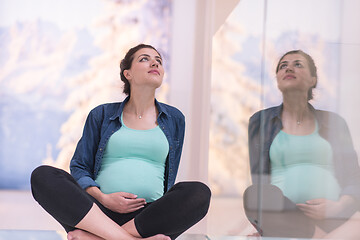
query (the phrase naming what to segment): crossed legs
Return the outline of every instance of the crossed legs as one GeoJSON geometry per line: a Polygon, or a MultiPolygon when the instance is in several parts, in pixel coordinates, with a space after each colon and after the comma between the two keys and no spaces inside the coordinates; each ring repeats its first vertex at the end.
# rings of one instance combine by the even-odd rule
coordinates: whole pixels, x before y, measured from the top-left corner
{"type": "Polygon", "coordinates": [[[33,171],[31,179],[32,191],[35,200],[64,227],[68,233],[68,239],[127,239],[140,238],[166,239],[169,237],[174,239],[203,218],[206,214],[208,210],[211,194],[209,188],[204,184],[197,182],[182,182],[175,185],[162,197],[156,201],[149,204],[144,208],[132,213],[126,214],[115,213],[107,209],[83,190],[76,182],[71,175],[64,171],[50,166],[41,166],[33,171]],[[82,231],[76,229],[82,229],[82,231]]]}

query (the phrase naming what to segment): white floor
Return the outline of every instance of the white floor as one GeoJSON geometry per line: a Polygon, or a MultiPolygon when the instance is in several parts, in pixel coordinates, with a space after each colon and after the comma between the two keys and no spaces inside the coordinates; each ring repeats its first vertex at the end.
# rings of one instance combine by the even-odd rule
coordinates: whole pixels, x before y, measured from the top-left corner
{"type": "MultiPolygon", "coordinates": [[[[0,230],[48,230],[57,231],[61,234],[64,233],[62,227],[35,202],[32,197],[30,191],[8,191],[0,190],[0,230]]],[[[242,200],[239,198],[213,198],[211,204],[209,212],[206,218],[192,228],[187,231],[188,234],[203,234],[211,236],[236,235],[245,236],[253,232],[255,230],[248,221],[247,221],[242,208],[242,200]]]]}

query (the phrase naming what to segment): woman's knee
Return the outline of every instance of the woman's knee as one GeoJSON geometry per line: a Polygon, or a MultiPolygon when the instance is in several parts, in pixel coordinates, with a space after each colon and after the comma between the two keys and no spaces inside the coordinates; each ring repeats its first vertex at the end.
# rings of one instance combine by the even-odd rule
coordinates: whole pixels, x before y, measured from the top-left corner
{"type": "Polygon", "coordinates": [[[200,182],[193,182],[194,186],[194,192],[198,194],[201,199],[203,203],[209,203],[210,201],[211,195],[211,191],[209,187],[205,184],[200,182]]]}
{"type": "Polygon", "coordinates": [[[189,197],[193,197],[194,195],[199,196],[203,198],[206,200],[210,199],[211,195],[211,191],[207,185],[201,182],[195,181],[189,181],[187,182],[181,182],[177,183],[174,187],[180,189],[181,189],[183,194],[189,197]]]}
{"type": "Polygon", "coordinates": [[[209,187],[205,184],[200,182],[194,181],[196,182],[182,182],[178,183],[179,187],[183,189],[184,197],[184,199],[187,199],[190,203],[194,205],[193,207],[200,210],[203,209],[204,214],[206,214],[208,210],[210,203],[211,195],[211,191],[209,187]]]}
{"type": "Polygon", "coordinates": [[[33,170],[30,181],[31,181],[31,186],[37,186],[42,183],[43,183],[47,180],[48,176],[52,170],[52,167],[44,165],[42,165],[33,170]]]}
{"type": "Polygon", "coordinates": [[[56,171],[58,171],[58,169],[51,166],[43,165],[40,166],[33,170],[30,180],[32,193],[35,199],[37,198],[37,194],[43,192],[47,192],[50,188],[54,187],[51,185],[54,184],[54,176],[56,176],[56,171]]]}

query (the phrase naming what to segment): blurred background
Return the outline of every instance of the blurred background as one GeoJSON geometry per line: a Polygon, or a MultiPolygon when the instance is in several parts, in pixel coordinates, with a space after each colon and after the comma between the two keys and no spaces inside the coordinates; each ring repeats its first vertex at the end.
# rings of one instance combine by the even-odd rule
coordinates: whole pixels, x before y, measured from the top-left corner
{"type": "Polygon", "coordinates": [[[313,57],[318,68],[319,81],[312,103],[316,108],[333,111],[344,117],[349,126],[356,151],[360,152],[360,115],[356,108],[360,102],[359,88],[360,64],[360,2],[356,0],[270,0],[75,0],[52,1],[46,0],[0,0],[0,202],[0,218],[9,217],[8,221],[0,223],[1,229],[61,229],[56,223],[48,222],[47,216],[31,199],[29,181],[31,171],[40,164],[48,164],[68,170],[68,165],[80,137],[87,113],[94,107],[105,102],[123,101],[122,84],[119,78],[119,63],[129,48],[142,42],[155,46],[163,55],[166,72],[164,83],[157,93],[158,100],[171,104],[182,110],[186,117],[187,123],[185,144],[177,181],[194,179],[207,182],[213,190],[213,200],[208,217],[197,226],[196,232],[218,235],[242,235],[253,231],[242,210],[242,193],[251,183],[249,167],[247,130],[249,117],[258,110],[281,104],[281,96],[276,86],[275,69],[279,56],[292,49],[302,49],[313,57]],[[9,210],[18,207],[40,215],[44,222],[19,221],[17,213],[9,210]]]}

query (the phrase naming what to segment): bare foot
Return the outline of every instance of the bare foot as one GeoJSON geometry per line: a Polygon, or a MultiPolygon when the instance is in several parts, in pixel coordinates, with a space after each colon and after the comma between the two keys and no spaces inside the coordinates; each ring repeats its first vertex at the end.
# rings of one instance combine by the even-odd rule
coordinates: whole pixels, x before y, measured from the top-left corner
{"type": "Polygon", "coordinates": [[[247,235],[247,237],[261,237],[261,235],[257,232],[247,235]]]}
{"type": "MultiPolygon", "coordinates": [[[[67,239],[70,240],[104,240],[104,239],[86,231],[78,229],[77,229],[73,231],[72,231],[67,234],[67,239]]],[[[144,238],[144,239],[149,240],[171,240],[171,238],[162,234],[158,234],[156,235],[148,238],[144,238]]],[[[140,239],[142,238],[137,238],[133,237],[133,239],[140,239]]]]}
{"type": "Polygon", "coordinates": [[[312,238],[317,239],[323,239],[325,236],[326,234],[327,233],[320,228],[321,227],[315,226],[314,234],[313,234],[312,238]]]}
{"type": "Polygon", "coordinates": [[[171,240],[171,238],[165,235],[161,234],[157,234],[157,235],[147,238],[144,239],[151,240],[171,240]]]}
{"type": "Polygon", "coordinates": [[[93,234],[83,230],[77,229],[76,230],[69,232],[68,231],[67,238],[69,240],[102,240],[104,239],[93,234]]]}

